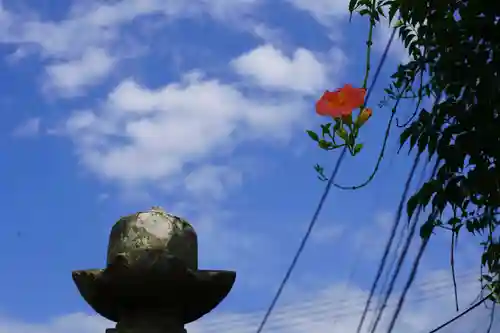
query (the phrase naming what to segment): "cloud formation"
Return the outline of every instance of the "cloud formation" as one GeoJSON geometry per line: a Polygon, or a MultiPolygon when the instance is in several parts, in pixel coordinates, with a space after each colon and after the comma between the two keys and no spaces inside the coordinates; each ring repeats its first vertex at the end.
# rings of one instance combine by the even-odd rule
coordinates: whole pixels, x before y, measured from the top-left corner
{"type": "Polygon", "coordinates": [[[113,69],[116,63],[116,59],[107,53],[105,50],[96,48],[88,48],[85,52],[79,59],[56,62],[47,66],[46,71],[47,76],[46,81],[46,89],[50,90],[54,89],[57,92],[70,97],[81,94],[83,89],[89,86],[95,85],[108,76],[113,69]]]}
{"type": "MultiPolygon", "coordinates": [[[[243,141],[281,139],[289,137],[290,131],[303,117],[304,101],[299,98],[290,99],[286,102],[270,98],[253,99],[229,84],[223,83],[216,79],[205,78],[199,73],[193,73],[185,76],[181,82],[172,83],[158,89],[150,89],[131,79],[125,80],[113,90],[99,107],[93,110],[76,111],[65,123],[65,132],[74,140],[83,161],[88,168],[100,176],[128,184],[144,182],[167,182],[171,177],[182,174],[188,164],[204,162],[210,157],[225,155],[243,141]]],[[[191,177],[191,189],[204,187],[195,186],[191,177]]]]}
{"type": "Polygon", "coordinates": [[[257,9],[263,4],[260,0],[199,0],[192,1],[172,0],[122,1],[108,3],[92,2],[74,4],[65,19],[58,21],[42,20],[32,13],[8,11],[1,6],[0,42],[16,45],[15,55],[21,62],[26,55],[39,55],[43,61],[44,69],[42,90],[51,97],[85,97],[91,88],[98,87],[102,100],[79,99],[83,103],[77,110],[68,110],[70,115],[58,132],[67,135],[73,142],[83,165],[100,178],[128,188],[153,184],[158,188],[175,188],[182,184],[188,193],[205,196],[210,188],[212,197],[223,197],[224,189],[241,183],[242,175],[238,175],[225,163],[214,163],[213,159],[229,156],[243,144],[287,142],[299,125],[303,127],[307,117],[305,111],[310,109],[308,97],[336,83],[346,62],[344,53],[337,47],[323,54],[299,46],[287,53],[278,46],[279,31],[269,27],[256,18],[257,9]],[[131,73],[127,78],[114,74],[121,72],[124,60],[138,56],[144,62],[155,51],[127,30],[133,23],[136,30],[152,15],[161,16],[164,23],[184,19],[207,17],[216,22],[242,28],[249,34],[263,39],[266,43],[249,49],[233,58],[222,74],[208,74],[211,68],[196,68],[182,74],[179,80],[166,80],[153,88],[131,73]],[[200,174],[211,178],[200,182],[200,174]],[[226,76],[233,74],[237,78],[229,81],[226,76]],[[112,82],[105,81],[112,76],[112,82]],[[146,52],[138,51],[147,48],[146,52]]]}
{"type": "Polygon", "coordinates": [[[240,75],[248,77],[254,82],[261,87],[273,90],[292,91],[304,94],[311,94],[323,90],[328,84],[328,65],[319,61],[315,55],[308,50],[301,48],[297,49],[291,58],[287,58],[282,52],[271,45],[264,45],[250,51],[240,56],[232,62],[232,65],[240,75]]]}
{"type": "Polygon", "coordinates": [[[110,3],[103,3],[95,1],[74,4],[66,18],[60,21],[40,20],[34,12],[15,13],[7,10],[0,2],[0,43],[16,45],[16,57],[21,58],[30,54],[40,54],[47,62],[46,85],[65,95],[73,95],[85,88],[98,84],[123,57],[129,56],[130,52],[129,45],[123,45],[123,29],[139,19],[153,15],[162,15],[166,22],[183,18],[207,15],[220,22],[238,22],[238,18],[250,12],[259,5],[259,0],[197,0],[188,2],[181,0],[123,0],[110,3]]]}

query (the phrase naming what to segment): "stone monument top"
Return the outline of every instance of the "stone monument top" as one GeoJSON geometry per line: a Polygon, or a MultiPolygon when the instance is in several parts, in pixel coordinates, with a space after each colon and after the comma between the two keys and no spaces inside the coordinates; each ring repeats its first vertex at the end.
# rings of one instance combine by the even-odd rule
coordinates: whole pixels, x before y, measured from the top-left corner
{"type": "Polygon", "coordinates": [[[236,273],[232,271],[210,270],[198,270],[198,256],[197,235],[192,225],[184,219],[167,213],[159,207],[154,207],[148,211],[122,217],[112,228],[109,239],[106,268],[102,269],[77,270],[73,272],[73,279],[81,295],[92,308],[102,316],[117,323],[116,329],[108,329],[109,332],[153,333],[157,332],[168,333],[184,332],[184,325],[198,319],[212,310],[228,295],[235,281],[236,273]]]}

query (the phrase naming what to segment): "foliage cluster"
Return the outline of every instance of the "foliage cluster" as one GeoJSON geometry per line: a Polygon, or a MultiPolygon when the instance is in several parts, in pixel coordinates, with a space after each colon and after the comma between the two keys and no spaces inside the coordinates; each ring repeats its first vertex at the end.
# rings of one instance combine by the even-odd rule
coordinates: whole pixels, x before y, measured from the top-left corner
{"type": "MultiPolygon", "coordinates": [[[[488,0],[451,1],[433,0],[378,0],[376,7],[383,8],[391,22],[398,15],[395,26],[410,55],[410,61],[400,65],[392,77],[392,83],[386,91],[388,99],[398,102],[403,98],[415,99],[417,107],[411,118],[401,125],[404,129],[400,137],[401,145],[409,144],[410,149],[417,148],[419,153],[427,153],[430,159],[437,159],[440,163],[437,173],[429,178],[407,202],[407,213],[411,217],[418,208],[432,207],[433,213],[421,227],[421,238],[428,239],[436,227],[450,230],[452,237],[452,255],[460,230],[465,230],[480,237],[484,250],[481,260],[483,287],[489,289],[493,301],[500,302],[500,238],[498,234],[500,197],[500,2],[488,0]],[[420,107],[424,97],[434,100],[432,108],[420,107]]],[[[373,0],[350,0],[350,10],[372,14],[373,0]]],[[[377,24],[379,16],[372,20],[371,24],[377,24]]]]}

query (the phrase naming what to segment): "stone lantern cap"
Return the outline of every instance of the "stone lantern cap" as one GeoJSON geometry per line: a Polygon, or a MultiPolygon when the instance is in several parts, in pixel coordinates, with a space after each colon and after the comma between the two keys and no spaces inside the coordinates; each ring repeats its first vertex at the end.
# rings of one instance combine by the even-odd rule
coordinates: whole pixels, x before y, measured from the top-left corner
{"type": "Polygon", "coordinates": [[[235,281],[236,273],[232,271],[208,270],[198,270],[198,259],[197,236],[193,227],[183,219],[167,213],[159,207],[154,207],[150,210],[123,217],[113,226],[109,239],[106,268],[73,271],[73,279],[81,295],[97,313],[114,322],[119,322],[128,317],[146,313],[161,315],[175,316],[184,324],[194,321],[212,310],[227,296],[235,281]]]}

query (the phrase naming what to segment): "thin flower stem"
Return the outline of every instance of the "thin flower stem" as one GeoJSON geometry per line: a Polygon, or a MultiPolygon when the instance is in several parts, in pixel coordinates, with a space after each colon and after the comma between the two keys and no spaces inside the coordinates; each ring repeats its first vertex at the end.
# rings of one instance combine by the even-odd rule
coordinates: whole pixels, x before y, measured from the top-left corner
{"type": "MultiPolygon", "coordinates": [[[[367,47],[366,56],[366,60],[365,75],[362,87],[366,90],[370,71],[371,67],[371,48],[373,43],[372,38],[373,40],[373,32],[375,24],[375,23],[372,17],[370,17],[370,25],[368,34],[368,38],[366,43],[367,47]]],[[[373,0],[372,3],[372,13],[375,11],[376,5],[377,0],[373,0]]],[[[361,107],[363,108],[366,106],[364,105],[361,107]]]]}
{"type": "Polygon", "coordinates": [[[352,186],[345,186],[334,183],[333,184],[334,187],[344,190],[356,190],[366,186],[373,180],[379,169],[382,160],[384,156],[387,143],[392,125],[393,120],[400,102],[401,101],[401,97],[403,93],[406,89],[410,82],[407,82],[405,86],[399,95],[393,108],[392,109],[391,114],[386,130],[383,141],[381,150],[377,159],[376,165],[367,180],[362,183],[358,185],[352,186]]]}

